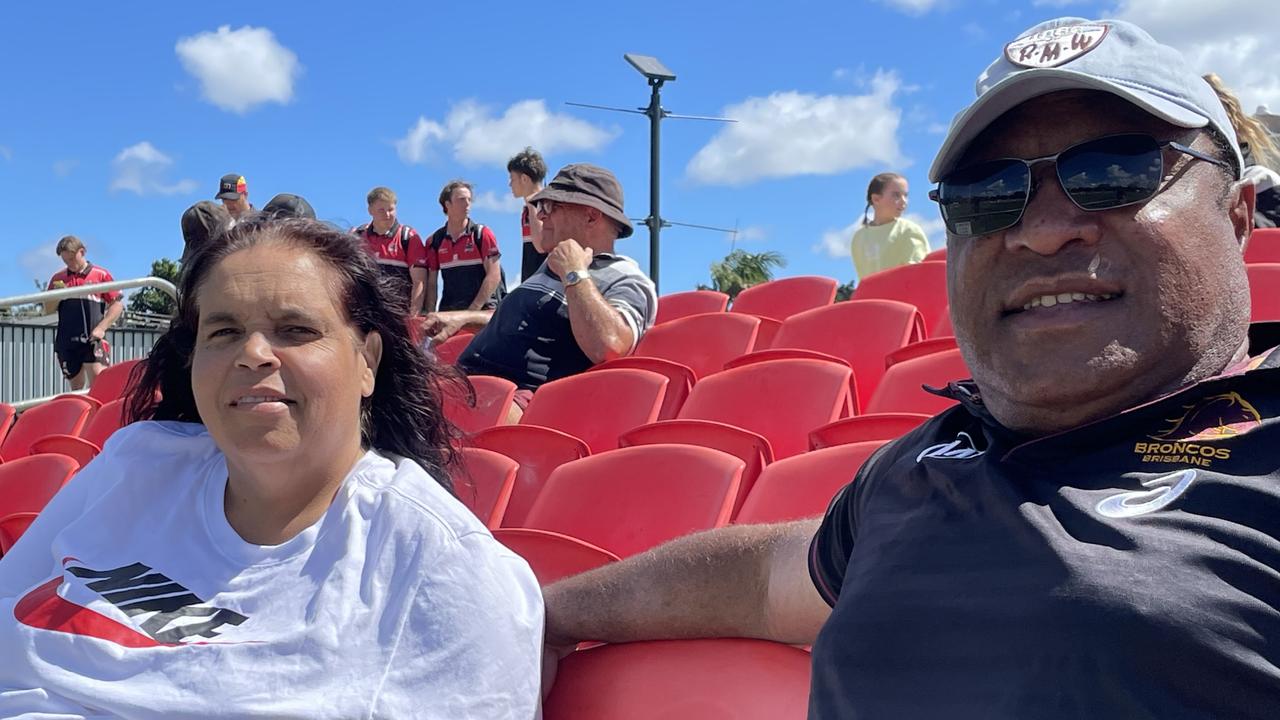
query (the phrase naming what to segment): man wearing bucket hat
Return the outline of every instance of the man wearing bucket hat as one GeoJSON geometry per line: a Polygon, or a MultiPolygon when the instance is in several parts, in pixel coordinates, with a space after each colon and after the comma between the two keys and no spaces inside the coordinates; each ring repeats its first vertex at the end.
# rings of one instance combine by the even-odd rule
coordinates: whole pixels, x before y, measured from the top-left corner
{"type": "Polygon", "coordinates": [[[600,362],[630,353],[655,320],[657,303],[655,286],[632,259],[614,253],[616,240],[630,236],[634,230],[623,209],[623,190],[611,171],[589,164],[572,164],[562,168],[549,185],[529,199],[542,222],[538,249],[549,254],[541,269],[510,293],[495,310],[441,312],[430,316],[427,329],[439,341],[468,326],[483,327],[459,358],[458,365],[465,373],[503,376],[518,385],[516,403],[521,409],[542,383],[583,371],[600,362]]]}
{"type": "Polygon", "coordinates": [[[810,718],[1274,717],[1280,701],[1280,473],[1274,448],[1280,429],[1280,353],[1246,356],[1249,293],[1240,250],[1251,230],[1253,188],[1240,180],[1240,150],[1213,91],[1179,54],[1129,23],[1066,18],[1037,25],[1010,42],[977,82],[978,99],[954,121],[930,172],[948,231],[948,287],[957,340],[974,378],[937,391],[960,403],[873,454],[820,520],[727,528],[684,538],[641,556],[546,587],[547,643],[564,649],[576,642],[740,635],[813,646],[810,718]]]}

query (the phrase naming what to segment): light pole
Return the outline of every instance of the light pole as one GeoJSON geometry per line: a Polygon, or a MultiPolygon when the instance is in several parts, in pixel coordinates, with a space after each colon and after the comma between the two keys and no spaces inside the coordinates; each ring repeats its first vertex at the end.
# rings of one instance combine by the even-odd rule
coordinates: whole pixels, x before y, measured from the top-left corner
{"type": "Polygon", "coordinates": [[[649,274],[655,288],[659,288],[659,274],[660,234],[661,228],[674,225],[736,234],[736,230],[703,225],[667,221],[662,218],[660,212],[660,121],[665,118],[703,120],[723,122],[737,122],[732,119],[714,117],[673,114],[662,108],[660,92],[664,82],[676,80],[675,74],[654,57],[627,53],[623,58],[646,78],[651,90],[649,105],[644,108],[630,109],[575,102],[565,102],[572,106],[647,115],[650,120],[650,213],[641,223],[648,227],[650,238],[650,253],[649,274]]]}
{"type": "Polygon", "coordinates": [[[661,89],[664,83],[676,79],[676,75],[654,57],[627,53],[623,58],[646,78],[651,90],[650,103],[644,110],[650,121],[650,212],[644,223],[649,228],[650,246],[650,276],[657,288],[659,281],[660,232],[664,224],[660,211],[660,122],[668,114],[661,106],[661,89]]]}

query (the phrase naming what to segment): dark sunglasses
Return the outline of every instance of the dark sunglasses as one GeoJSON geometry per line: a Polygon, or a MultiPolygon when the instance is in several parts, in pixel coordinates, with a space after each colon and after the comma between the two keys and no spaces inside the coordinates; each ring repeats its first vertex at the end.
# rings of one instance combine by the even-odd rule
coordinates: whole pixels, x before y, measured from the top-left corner
{"type": "Polygon", "coordinates": [[[1065,193],[1078,208],[1087,211],[1102,211],[1147,202],[1159,191],[1165,170],[1163,149],[1167,147],[1201,160],[1229,168],[1230,164],[1174,141],[1159,141],[1147,134],[1119,134],[1086,141],[1049,156],[1032,159],[1008,158],[993,160],[955,170],[942,179],[936,189],[930,191],[929,198],[939,204],[947,230],[954,235],[965,237],[985,235],[1013,227],[1021,220],[1032,193],[1032,166],[1044,162],[1055,162],[1057,179],[1065,193]]]}

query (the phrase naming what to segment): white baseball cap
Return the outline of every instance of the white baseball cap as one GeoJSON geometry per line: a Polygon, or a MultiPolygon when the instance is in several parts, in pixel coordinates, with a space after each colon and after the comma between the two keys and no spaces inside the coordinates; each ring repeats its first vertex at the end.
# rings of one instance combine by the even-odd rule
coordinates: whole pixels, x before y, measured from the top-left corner
{"type": "Polygon", "coordinates": [[[1194,70],[1177,50],[1159,43],[1137,25],[1121,20],[1092,20],[1070,17],[1045,21],[1029,29],[1007,44],[1001,54],[976,80],[977,99],[956,116],[929,172],[930,182],[936,182],[952,169],[969,144],[992,122],[1021,103],[1041,95],[1069,89],[1096,90],[1113,94],[1176,126],[1187,128],[1209,127],[1222,134],[1233,151],[1237,178],[1243,165],[1238,139],[1224,108],[1211,86],[1194,70]]]}

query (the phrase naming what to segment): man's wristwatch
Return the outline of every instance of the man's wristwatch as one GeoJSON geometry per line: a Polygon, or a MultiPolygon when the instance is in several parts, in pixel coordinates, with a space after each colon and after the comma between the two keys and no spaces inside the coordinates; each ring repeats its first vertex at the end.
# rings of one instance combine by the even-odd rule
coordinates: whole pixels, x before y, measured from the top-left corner
{"type": "Polygon", "coordinates": [[[564,281],[565,287],[570,287],[575,285],[585,279],[589,278],[589,270],[587,269],[569,271],[565,276],[564,281]]]}

